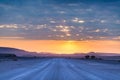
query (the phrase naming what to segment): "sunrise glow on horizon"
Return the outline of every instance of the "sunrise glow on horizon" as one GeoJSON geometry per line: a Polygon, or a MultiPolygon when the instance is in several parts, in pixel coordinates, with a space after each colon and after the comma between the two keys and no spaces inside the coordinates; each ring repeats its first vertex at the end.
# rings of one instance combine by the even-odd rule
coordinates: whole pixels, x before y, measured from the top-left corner
{"type": "Polygon", "coordinates": [[[120,1],[118,0],[34,0],[4,0],[0,0],[0,47],[9,47],[21,49],[33,52],[44,52],[62,54],[82,53],[93,52],[117,53],[120,53],[120,5],[120,1]]]}
{"type": "Polygon", "coordinates": [[[66,54],[81,53],[93,52],[97,52],[112,53],[120,53],[120,49],[119,51],[120,45],[120,41],[103,40],[97,40],[81,41],[73,41],[57,40],[0,40],[0,48],[1,46],[4,47],[9,47],[21,49],[28,51],[35,52],[46,52],[60,54],[66,54]]]}

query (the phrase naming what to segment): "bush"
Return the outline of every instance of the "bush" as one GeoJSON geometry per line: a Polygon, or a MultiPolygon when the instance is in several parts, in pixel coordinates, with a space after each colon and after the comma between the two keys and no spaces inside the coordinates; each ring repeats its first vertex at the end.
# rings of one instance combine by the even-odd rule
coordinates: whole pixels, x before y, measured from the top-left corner
{"type": "Polygon", "coordinates": [[[18,61],[18,59],[17,58],[13,58],[13,61],[18,61]]]}
{"type": "Polygon", "coordinates": [[[96,59],[96,57],[95,56],[91,56],[91,59],[96,59]]]}
{"type": "Polygon", "coordinates": [[[91,56],[87,55],[86,54],[85,59],[89,59],[90,57],[91,56]]]}
{"type": "Polygon", "coordinates": [[[102,58],[98,58],[98,60],[104,60],[102,58]]]}

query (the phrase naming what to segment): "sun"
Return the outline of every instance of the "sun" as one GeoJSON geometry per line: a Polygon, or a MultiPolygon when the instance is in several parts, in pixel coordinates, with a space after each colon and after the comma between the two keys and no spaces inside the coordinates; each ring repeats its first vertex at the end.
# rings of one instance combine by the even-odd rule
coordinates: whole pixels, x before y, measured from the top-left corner
{"type": "Polygon", "coordinates": [[[73,53],[77,52],[79,47],[76,45],[75,41],[65,41],[65,44],[64,42],[62,46],[61,49],[62,47],[62,52],[66,53],[70,54],[68,53],[73,53]]]}

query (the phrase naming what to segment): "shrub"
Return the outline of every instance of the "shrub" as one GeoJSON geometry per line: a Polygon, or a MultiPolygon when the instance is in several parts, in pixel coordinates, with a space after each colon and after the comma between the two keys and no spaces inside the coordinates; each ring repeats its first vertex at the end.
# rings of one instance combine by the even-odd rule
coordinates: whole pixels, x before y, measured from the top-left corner
{"type": "Polygon", "coordinates": [[[104,60],[102,58],[98,58],[98,60],[104,60]]]}
{"type": "Polygon", "coordinates": [[[85,59],[89,59],[90,57],[91,56],[87,55],[86,54],[85,59]]]}
{"type": "Polygon", "coordinates": [[[96,59],[96,57],[95,56],[91,56],[91,59],[96,59]]]}
{"type": "Polygon", "coordinates": [[[14,56],[13,61],[17,61],[19,60],[15,57],[14,56]]]}

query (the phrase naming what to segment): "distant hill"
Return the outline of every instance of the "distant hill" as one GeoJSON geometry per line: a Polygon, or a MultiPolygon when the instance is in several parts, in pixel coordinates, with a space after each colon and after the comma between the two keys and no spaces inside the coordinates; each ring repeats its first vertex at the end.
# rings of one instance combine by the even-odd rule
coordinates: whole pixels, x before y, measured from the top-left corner
{"type": "Polygon", "coordinates": [[[109,53],[97,52],[89,52],[88,55],[92,55],[99,56],[120,56],[120,54],[118,53],[109,53]]]}
{"type": "Polygon", "coordinates": [[[17,56],[25,56],[29,57],[33,56],[42,57],[68,57],[81,58],[85,56],[86,55],[93,55],[97,57],[98,55],[98,57],[101,56],[120,56],[120,54],[112,53],[104,53],[96,52],[82,53],[66,54],[58,54],[43,52],[39,53],[35,52],[31,52],[19,49],[7,47],[0,47],[0,54],[15,54],[17,56]]]}
{"type": "Polygon", "coordinates": [[[4,47],[0,47],[0,54],[14,54],[18,56],[31,56],[30,52],[23,50],[14,48],[4,47]]]}
{"type": "Polygon", "coordinates": [[[40,57],[49,56],[54,56],[54,54],[50,53],[41,53],[43,52],[39,53],[35,52],[31,52],[20,49],[7,47],[0,47],[0,54],[15,54],[17,56],[32,57],[36,56],[40,57]]]}

